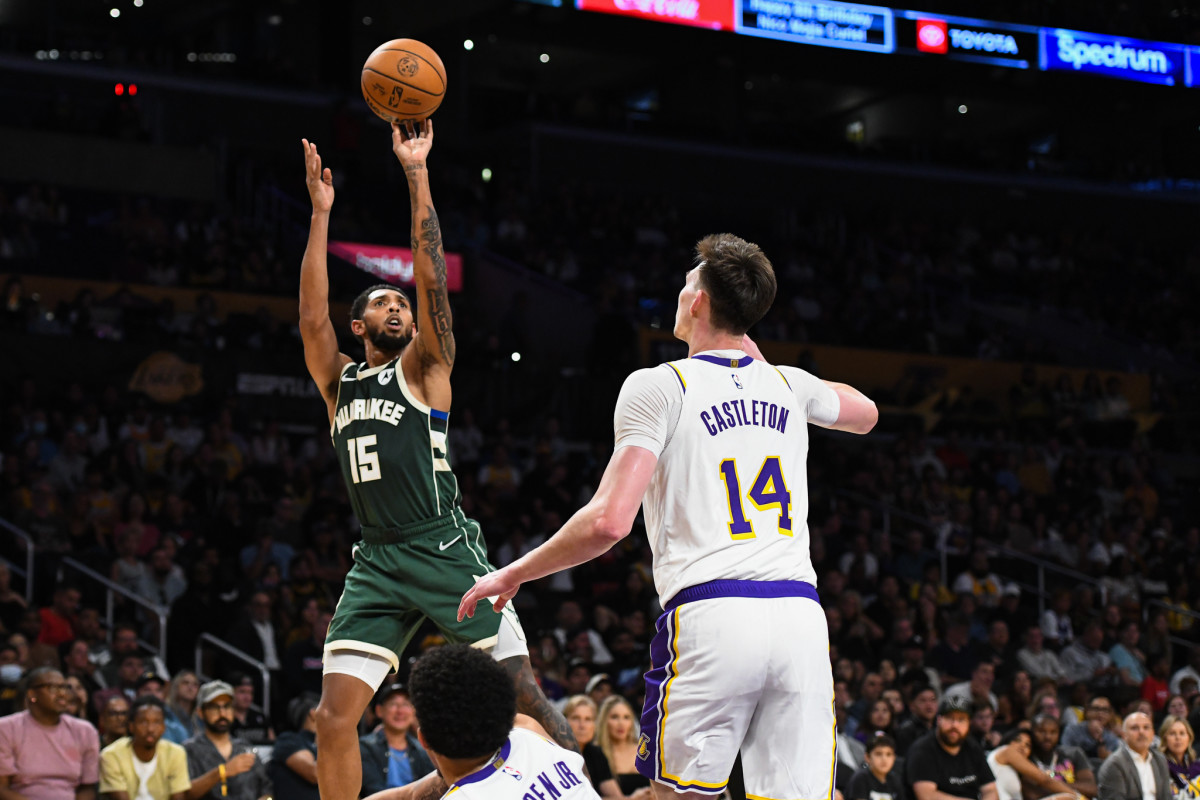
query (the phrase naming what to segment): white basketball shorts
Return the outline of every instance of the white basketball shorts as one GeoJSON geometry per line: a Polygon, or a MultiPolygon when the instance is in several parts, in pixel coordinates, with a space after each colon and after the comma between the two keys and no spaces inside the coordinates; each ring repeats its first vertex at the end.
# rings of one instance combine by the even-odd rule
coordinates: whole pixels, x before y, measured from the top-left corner
{"type": "Polygon", "coordinates": [[[675,789],[717,795],[725,788],[736,755],[741,750],[747,795],[755,800],[828,800],[832,797],[835,760],[835,722],[827,624],[815,588],[805,582],[719,580],[685,589],[668,603],[651,646],[651,669],[646,675],[646,694],[636,768],[647,778],[675,789]]]}

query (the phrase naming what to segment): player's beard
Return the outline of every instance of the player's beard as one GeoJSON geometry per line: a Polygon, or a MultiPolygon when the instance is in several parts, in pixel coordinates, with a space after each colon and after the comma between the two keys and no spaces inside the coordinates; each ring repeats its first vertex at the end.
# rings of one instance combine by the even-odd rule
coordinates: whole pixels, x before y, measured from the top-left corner
{"type": "Polygon", "coordinates": [[[368,331],[368,337],[376,349],[386,352],[400,352],[412,341],[412,330],[411,325],[406,331],[396,334],[390,332],[384,327],[374,330],[368,331]]]}

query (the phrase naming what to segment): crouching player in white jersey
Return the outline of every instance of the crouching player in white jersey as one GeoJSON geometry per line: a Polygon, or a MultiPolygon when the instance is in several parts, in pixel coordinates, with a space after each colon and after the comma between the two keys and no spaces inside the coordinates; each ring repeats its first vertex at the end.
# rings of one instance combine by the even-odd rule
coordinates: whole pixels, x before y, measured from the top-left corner
{"type": "Polygon", "coordinates": [[[835,718],[826,619],[819,605],[809,547],[806,463],[809,424],[866,434],[879,418],[874,403],[851,387],[822,381],[799,369],[769,365],[744,333],[767,313],[776,292],[775,272],[759,247],[729,234],[708,236],[697,245],[697,262],[679,295],[674,334],[689,344],[689,358],[633,373],[623,385],[615,413],[616,449],[593,499],[544,544],[507,567],[483,577],[463,598],[458,614],[470,614],[484,597],[500,609],[523,583],[594,558],[629,533],[641,503],[653,555],[654,582],[664,608],[652,646],[637,766],[651,780],[656,797],[707,797],[722,792],[736,754],[742,751],[747,797],[781,800],[815,800],[833,795],[835,718]]]}
{"type": "Polygon", "coordinates": [[[436,767],[437,771],[407,786],[384,790],[371,796],[370,800],[421,800],[425,798],[452,797],[457,800],[600,800],[584,770],[583,756],[556,744],[534,718],[516,714],[516,689],[506,670],[486,652],[464,644],[432,648],[413,665],[407,688],[419,722],[418,737],[436,767]]]}

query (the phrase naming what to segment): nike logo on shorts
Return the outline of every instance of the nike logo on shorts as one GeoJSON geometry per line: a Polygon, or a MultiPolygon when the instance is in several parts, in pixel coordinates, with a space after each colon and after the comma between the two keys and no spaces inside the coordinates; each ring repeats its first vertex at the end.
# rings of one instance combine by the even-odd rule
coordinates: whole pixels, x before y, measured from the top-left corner
{"type": "Polygon", "coordinates": [[[460,539],[463,538],[461,534],[448,542],[439,542],[439,550],[443,551],[445,550],[454,544],[460,539]]]}

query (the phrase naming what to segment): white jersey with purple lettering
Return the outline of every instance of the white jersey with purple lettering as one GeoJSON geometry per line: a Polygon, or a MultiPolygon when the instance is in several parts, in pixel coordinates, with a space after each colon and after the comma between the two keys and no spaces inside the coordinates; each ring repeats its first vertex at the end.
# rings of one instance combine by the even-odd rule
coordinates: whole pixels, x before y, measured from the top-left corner
{"type": "Polygon", "coordinates": [[[664,608],[652,644],[636,766],[640,774],[676,790],[718,795],[725,789],[735,755],[742,752],[747,796],[812,800],[832,797],[835,735],[827,624],[818,600],[809,549],[807,476],[808,422],[831,426],[840,414],[840,399],[830,387],[803,370],[769,365],[738,351],[711,351],[632,374],[624,385],[615,411],[616,447],[638,446],[659,457],[642,505],[652,552],[654,580],[664,608]]]}
{"type": "Polygon", "coordinates": [[[657,591],[664,605],[682,589],[718,579],[803,581],[815,586],[816,579],[809,552],[807,473],[808,421],[825,426],[835,423],[841,407],[836,392],[809,373],[790,367],[776,367],[736,351],[712,351],[631,374],[622,389],[615,414],[616,448],[635,445],[655,452],[659,461],[643,501],[646,528],[654,557],[653,573],[657,591]]]}
{"type": "Polygon", "coordinates": [[[454,783],[443,797],[458,800],[600,800],[586,776],[583,757],[578,753],[567,750],[532,731],[522,728],[514,728],[498,754],[484,766],[454,783]]]}

